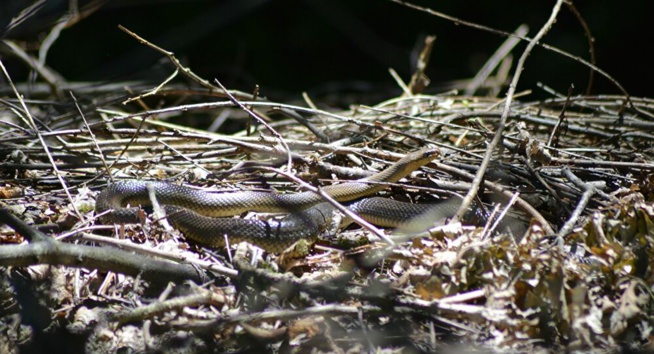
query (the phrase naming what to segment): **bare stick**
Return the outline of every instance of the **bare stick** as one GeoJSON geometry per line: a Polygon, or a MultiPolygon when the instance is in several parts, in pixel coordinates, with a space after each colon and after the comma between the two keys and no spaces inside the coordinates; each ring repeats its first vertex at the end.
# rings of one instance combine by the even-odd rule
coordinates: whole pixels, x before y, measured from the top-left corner
{"type": "Polygon", "coordinates": [[[25,245],[0,245],[0,265],[22,267],[40,264],[61,265],[79,268],[80,267],[105,271],[112,271],[134,276],[141,276],[154,282],[159,282],[163,279],[180,281],[187,280],[203,282],[207,279],[194,266],[178,264],[172,262],[154,259],[112,248],[103,248],[59,242],[34,229],[15,216],[9,209],[0,204],[0,223],[5,223],[31,242],[25,245]]]}
{"type": "MultiPolygon", "coordinates": [[[[515,199],[515,204],[523,211],[537,220],[548,234],[554,234],[553,230],[545,218],[532,206],[520,197],[515,199]]],[[[437,169],[453,175],[468,179],[474,179],[474,175],[454,167],[438,162],[433,161],[427,166],[433,166],[437,169]]],[[[513,198],[513,192],[506,190],[501,186],[495,183],[486,180],[483,182],[485,187],[507,200],[507,201],[513,198]]]]}
{"type": "MultiPolygon", "coordinates": [[[[141,43],[164,55],[185,75],[197,83],[213,92],[220,92],[227,95],[227,90],[221,92],[220,88],[213,85],[208,81],[200,77],[188,68],[183,66],[175,56],[173,52],[167,51],[160,47],[159,47],[134,33],[123,26],[119,24],[118,28],[131,36],[141,43]]],[[[242,99],[250,100],[254,97],[249,94],[236,91],[233,91],[229,93],[242,99]]]]}
{"type": "Polygon", "coordinates": [[[389,244],[394,245],[395,243],[380,230],[351,211],[322,190],[311,185],[296,176],[277,169],[269,168],[265,168],[263,169],[278,173],[298,184],[302,187],[320,196],[341,212],[352,219],[355,222],[371,232],[375,235],[389,244]]]}
{"type": "Polygon", "coordinates": [[[516,70],[508,91],[503,111],[494,136],[488,147],[473,181],[472,181],[470,191],[466,194],[456,215],[460,219],[464,216],[478,192],[488,165],[495,150],[503,138],[503,133],[513,100],[513,97],[527,58],[537,43],[549,30],[555,21],[563,0],[558,0],[553,8],[549,19],[530,42],[519,59],[516,70]]]}
{"type": "Polygon", "coordinates": [[[430,81],[425,74],[425,71],[429,62],[436,36],[430,35],[425,37],[424,42],[424,46],[419,55],[415,64],[416,66],[415,70],[408,85],[408,88],[410,95],[403,94],[403,96],[412,96],[420,93],[429,85],[430,81]]]}
{"type": "MultiPolygon", "coordinates": [[[[75,95],[74,95],[72,91],[69,93],[73,100],[82,120],[83,120],[84,124],[88,131],[91,139],[94,146],[97,150],[102,163],[104,166],[105,171],[109,171],[109,166],[108,166],[105,158],[99,145],[95,135],[89,126],[88,121],[85,116],[79,104],[75,95]]],[[[92,179],[88,182],[91,182],[95,179],[92,179]]],[[[110,178],[113,177],[109,173],[110,178]]]]}
{"type": "MultiPolygon", "coordinates": [[[[593,64],[584,59],[557,48],[544,43],[535,43],[545,49],[556,53],[580,63],[593,70],[603,76],[616,86],[626,97],[631,108],[645,115],[650,116],[650,115],[634,106],[629,94],[621,84],[614,78],[606,72],[593,64]]],[[[515,36],[514,34],[461,19],[453,16],[401,0],[389,0],[391,1],[413,9],[446,19],[454,23],[464,25],[504,36],[515,36]]],[[[525,41],[535,42],[532,38],[525,36],[519,38],[525,41]]],[[[560,8],[561,3],[560,1],[555,4],[555,8],[560,8]]]]}
{"type": "Polygon", "coordinates": [[[231,101],[236,105],[246,112],[253,118],[262,124],[277,138],[287,154],[287,168],[290,173],[292,166],[292,161],[291,152],[289,147],[282,136],[263,119],[246,105],[243,104],[233,95],[216,79],[217,84],[226,94],[231,101]]]}
{"type": "Polygon", "coordinates": [[[568,179],[576,185],[584,190],[582,196],[578,202],[576,207],[566,222],[561,228],[557,234],[557,236],[562,242],[562,238],[571,232],[581,214],[584,210],[589,202],[591,197],[595,194],[601,194],[606,197],[615,199],[615,197],[609,196],[600,190],[606,186],[605,181],[589,182],[585,182],[572,173],[568,167],[564,167],[563,171],[568,179]]]}
{"type": "Polygon", "coordinates": [[[528,30],[528,25],[522,24],[514,31],[514,35],[507,38],[504,42],[493,54],[486,62],[482,68],[478,72],[465,89],[464,94],[470,96],[474,94],[488,78],[493,71],[520,41],[520,38],[527,34],[528,30]]]}
{"type": "Polygon", "coordinates": [[[74,202],[66,183],[61,174],[50,152],[49,148],[39,130],[22,96],[17,90],[13,82],[1,60],[0,61],[0,67],[2,71],[13,90],[15,95],[21,104],[21,106],[28,120],[28,124],[33,130],[33,132],[37,137],[43,149],[47,156],[51,166],[52,166],[55,177],[56,176],[65,192],[72,208],[79,220],[84,220],[84,216],[80,212],[74,202]]]}
{"type": "Polygon", "coordinates": [[[197,288],[198,293],[181,297],[178,297],[163,301],[159,301],[143,306],[132,309],[128,309],[120,311],[109,313],[106,318],[107,321],[116,321],[119,323],[124,323],[138,321],[142,321],[153,317],[159,314],[177,309],[182,309],[186,307],[197,306],[205,304],[210,304],[216,300],[217,296],[205,289],[197,288]]]}

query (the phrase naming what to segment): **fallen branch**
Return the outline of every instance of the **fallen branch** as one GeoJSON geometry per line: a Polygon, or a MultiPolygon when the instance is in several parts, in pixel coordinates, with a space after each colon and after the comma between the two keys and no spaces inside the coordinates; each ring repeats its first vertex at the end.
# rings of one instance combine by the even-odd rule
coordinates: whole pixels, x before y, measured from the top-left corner
{"type": "Polygon", "coordinates": [[[102,248],[91,246],[64,243],[53,239],[26,224],[12,213],[5,205],[0,205],[0,223],[6,224],[28,240],[29,244],[0,246],[0,266],[26,267],[40,264],[55,265],[61,265],[78,268],[95,269],[101,271],[111,271],[145,279],[161,285],[173,281],[180,281],[191,280],[198,283],[207,282],[207,276],[197,268],[191,265],[181,264],[151,258],[112,248],[102,248]]]}

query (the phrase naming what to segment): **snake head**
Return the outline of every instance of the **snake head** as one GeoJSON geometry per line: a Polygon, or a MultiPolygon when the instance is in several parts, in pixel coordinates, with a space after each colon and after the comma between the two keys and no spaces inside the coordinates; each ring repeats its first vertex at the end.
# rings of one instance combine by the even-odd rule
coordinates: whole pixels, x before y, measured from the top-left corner
{"type": "Polygon", "coordinates": [[[440,155],[440,149],[431,147],[426,147],[418,151],[418,153],[421,153],[422,157],[421,158],[433,160],[435,158],[440,155]]]}
{"type": "Polygon", "coordinates": [[[399,161],[405,161],[416,169],[430,162],[440,155],[440,149],[432,147],[425,147],[421,149],[408,154],[402,159],[399,161]]]}

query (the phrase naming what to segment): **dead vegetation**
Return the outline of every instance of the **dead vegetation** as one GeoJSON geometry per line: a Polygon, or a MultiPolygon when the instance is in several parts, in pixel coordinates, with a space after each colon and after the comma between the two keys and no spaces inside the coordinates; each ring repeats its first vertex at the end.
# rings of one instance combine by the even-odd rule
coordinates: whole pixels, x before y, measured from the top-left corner
{"type": "MultiPolygon", "coordinates": [[[[71,352],[182,352],[270,351],[277,352],[417,352],[508,349],[518,351],[651,350],[654,218],[654,100],[624,96],[558,96],[543,101],[514,100],[514,84],[506,99],[471,96],[418,94],[427,83],[419,70],[405,89],[405,94],[372,107],[356,106],[342,113],[318,109],[308,98],[306,106],[272,102],[253,94],[225,90],[219,82],[210,83],[179,64],[173,54],[140,39],[169,58],[193,85],[172,80],[123,102],[95,92],[36,101],[5,97],[0,108],[0,164],[3,226],[0,235],[2,352],[35,351],[54,344],[71,352]],[[478,224],[452,221],[409,239],[390,238],[390,243],[373,236],[380,230],[355,227],[324,236],[315,246],[303,245],[280,255],[267,254],[245,244],[218,251],[187,243],[184,237],[155,218],[142,225],[119,227],[98,225],[93,210],[95,195],[109,182],[124,179],[163,179],[217,190],[256,189],[291,193],[304,188],[299,181],[315,186],[364,177],[425,144],[440,147],[441,156],[400,183],[389,185],[383,196],[414,202],[430,202],[466,194],[489,222],[478,224]],[[531,220],[525,236],[493,231],[507,210],[517,210],[531,220]],[[219,133],[222,123],[244,122],[245,129],[229,135],[219,133]]],[[[429,57],[429,42],[421,57],[423,69],[429,57]]]]}

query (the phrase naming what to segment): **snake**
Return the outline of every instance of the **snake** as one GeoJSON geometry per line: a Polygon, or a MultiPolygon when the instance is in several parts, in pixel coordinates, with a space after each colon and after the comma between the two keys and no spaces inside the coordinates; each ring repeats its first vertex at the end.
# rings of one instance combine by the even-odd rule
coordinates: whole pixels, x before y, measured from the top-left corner
{"type": "MultiPolygon", "coordinates": [[[[142,206],[151,206],[150,191],[154,192],[156,200],[162,207],[169,222],[189,239],[203,245],[215,248],[225,246],[227,240],[233,244],[244,241],[258,246],[270,252],[279,253],[301,239],[313,242],[331,224],[335,207],[318,194],[311,191],[292,193],[283,193],[256,191],[245,191],[214,193],[164,181],[125,180],[110,184],[97,195],[95,212],[103,223],[118,223],[125,224],[142,222],[142,206]],[[247,219],[233,217],[247,212],[288,213],[284,218],[264,220],[255,218],[247,219]]],[[[386,183],[396,182],[435,159],[439,152],[437,148],[426,147],[409,153],[383,170],[365,178],[322,187],[322,191],[338,202],[349,202],[359,199],[348,206],[350,210],[370,222],[382,227],[398,227],[418,216],[429,212],[436,213],[438,219],[454,216],[458,206],[451,203],[435,204],[422,204],[402,202],[386,198],[370,196],[386,188],[386,183]]]]}

